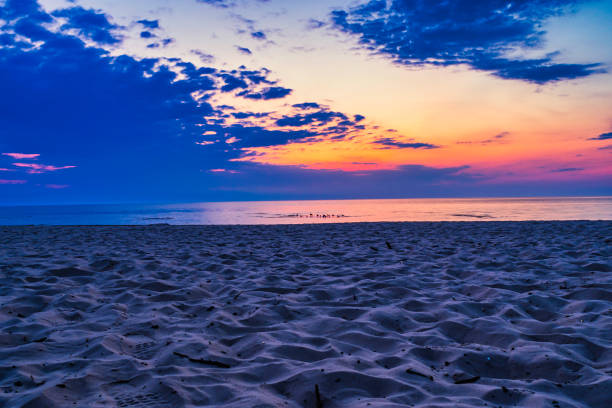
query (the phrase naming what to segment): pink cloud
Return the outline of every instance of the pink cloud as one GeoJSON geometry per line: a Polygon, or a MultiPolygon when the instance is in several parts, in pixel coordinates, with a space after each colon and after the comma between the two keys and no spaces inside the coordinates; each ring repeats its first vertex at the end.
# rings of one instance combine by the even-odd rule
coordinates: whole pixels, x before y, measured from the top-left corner
{"type": "Polygon", "coordinates": [[[45,186],[46,188],[55,189],[62,189],[70,187],[68,186],[70,185],[52,184],[46,184],[45,186]]]}
{"type": "Polygon", "coordinates": [[[13,157],[11,158],[18,159],[34,159],[40,156],[40,154],[35,154],[15,153],[2,153],[3,155],[13,157]]]}
{"type": "Polygon", "coordinates": [[[13,165],[18,167],[29,168],[28,173],[33,174],[39,174],[47,172],[55,171],[65,169],[74,168],[77,166],[64,166],[56,167],[58,166],[47,165],[32,163],[13,163],[13,165]]]}
{"type": "Polygon", "coordinates": [[[16,185],[17,184],[24,184],[28,181],[24,180],[12,180],[0,179],[0,184],[16,185]]]}
{"type": "Polygon", "coordinates": [[[13,171],[15,170],[4,168],[0,168],[0,171],[13,171]]]}

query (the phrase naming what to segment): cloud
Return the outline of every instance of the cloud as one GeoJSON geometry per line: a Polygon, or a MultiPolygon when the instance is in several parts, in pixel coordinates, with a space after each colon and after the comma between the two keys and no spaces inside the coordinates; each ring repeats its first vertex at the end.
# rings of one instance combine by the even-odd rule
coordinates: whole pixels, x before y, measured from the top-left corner
{"type": "Polygon", "coordinates": [[[567,167],[569,168],[563,168],[555,169],[551,170],[551,172],[556,173],[575,172],[582,171],[585,169],[583,168],[567,167]]]}
{"type": "Polygon", "coordinates": [[[255,118],[260,118],[269,116],[269,112],[232,112],[231,114],[234,118],[238,119],[255,118]]]}
{"type": "Polygon", "coordinates": [[[24,168],[29,168],[28,173],[33,174],[41,174],[47,172],[51,172],[66,169],[74,168],[77,166],[61,166],[59,167],[51,165],[46,165],[34,163],[23,163],[17,162],[19,163],[13,163],[14,166],[24,168]]]}
{"type": "MultiPolygon", "coordinates": [[[[231,8],[236,7],[239,3],[238,1],[234,0],[196,0],[197,2],[206,4],[211,5],[216,7],[227,8],[231,8]]],[[[243,2],[253,2],[253,1],[261,3],[266,3],[270,1],[268,0],[243,0],[243,2]]]]}
{"type": "MultiPolygon", "coordinates": [[[[335,119],[348,120],[347,116],[340,112],[336,112],[322,109],[315,112],[303,114],[286,115],[276,121],[277,126],[283,126],[298,127],[315,123],[322,124],[326,124],[335,119]]],[[[298,104],[298,107],[302,108],[305,104],[298,104]]]]}
{"type": "Polygon", "coordinates": [[[9,156],[15,159],[34,159],[40,156],[40,154],[34,154],[16,153],[2,153],[2,155],[9,156]]]}
{"type": "Polygon", "coordinates": [[[322,106],[317,103],[313,102],[306,102],[304,103],[300,103],[292,105],[292,107],[305,110],[310,109],[315,109],[322,108],[322,106]]]}
{"type": "Polygon", "coordinates": [[[419,149],[435,149],[440,148],[440,146],[427,143],[415,142],[399,142],[391,138],[383,138],[376,141],[372,143],[379,144],[385,146],[384,148],[397,148],[404,149],[402,148],[419,149]]]}
{"type": "Polygon", "coordinates": [[[46,184],[45,187],[51,189],[64,189],[70,187],[69,185],[63,184],[46,184]]]}
{"type": "MultiPolygon", "coordinates": [[[[160,47],[164,48],[176,41],[172,38],[164,38],[166,39],[161,39],[160,41],[148,44],[146,48],[160,48],[160,47]]],[[[150,37],[146,33],[144,37],[142,35],[144,33],[140,33],[142,38],[149,38],[153,37],[153,38],[157,37],[155,35],[151,35],[150,37]]]]}
{"type": "Polygon", "coordinates": [[[292,142],[300,142],[305,141],[317,136],[317,133],[307,130],[302,129],[298,130],[275,130],[260,126],[237,123],[229,126],[219,126],[218,133],[224,134],[227,139],[235,140],[232,146],[237,151],[236,158],[241,154],[240,148],[264,147],[282,145],[292,142]]]}
{"type": "Polygon", "coordinates": [[[538,49],[542,47],[546,33],[542,25],[550,17],[566,13],[568,8],[576,4],[576,0],[557,0],[535,1],[521,0],[510,2],[498,0],[485,2],[477,2],[470,0],[391,0],[371,0],[345,10],[335,9],[331,15],[332,24],[337,29],[356,37],[361,45],[372,52],[388,56],[398,63],[410,66],[448,66],[464,64],[476,70],[485,71],[500,78],[518,80],[539,84],[557,81],[575,79],[606,71],[600,63],[575,64],[555,62],[556,52],[536,58],[526,59],[510,56],[512,52],[538,49]]]}
{"type": "Polygon", "coordinates": [[[159,20],[155,20],[141,19],[142,20],[138,20],[135,22],[141,25],[145,28],[152,30],[159,29],[160,27],[159,20]]]}
{"type": "Polygon", "coordinates": [[[196,0],[197,2],[206,4],[214,6],[226,8],[229,7],[233,7],[235,4],[235,2],[226,0],[196,0]]]}
{"type": "Polygon", "coordinates": [[[243,163],[235,169],[239,172],[230,175],[222,172],[216,174],[219,179],[216,189],[220,192],[236,192],[243,196],[251,194],[254,199],[262,197],[275,199],[328,198],[367,198],[420,196],[451,191],[456,195],[466,183],[473,183],[475,178],[466,172],[468,166],[437,168],[418,165],[404,165],[392,170],[365,170],[357,172],[347,172],[339,170],[314,170],[302,168],[298,166],[276,166],[248,163],[243,163]],[[275,183],[268,182],[275,179],[275,183]]]}
{"type": "Polygon", "coordinates": [[[6,0],[3,7],[0,7],[0,19],[7,21],[11,21],[22,17],[27,16],[29,20],[35,23],[46,23],[52,21],[51,16],[42,9],[36,0],[6,0]]]}
{"type": "Polygon", "coordinates": [[[503,139],[510,135],[510,132],[506,131],[504,131],[494,136],[493,139],[503,139]]]}
{"type": "Polygon", "coordinates": [[[248,48],[239,46],[236,46],[236,49],[241,53],[247,55],[252,55],[252,51],[248,48]]]}
{"type": "MultiPolygon", "coordinates": [[[[2,137],[2,149],[9,152],[35,152],[45,158],[44,164],[27,162],[34,157],[8,156],[19,161],[15,169],[44,180],[44,184],[70,185],[76,201],[81,197],[125,197],[140,191],[160,191],[182,179],[191,190],[206,189],[206,183],[197,182],[203,162],[209,168],[227,168],[229,160],[241,156],[241,146],[281,143],[311,135],[304,133],[270,131],[264,127],[239,126],[232,123],[238,119],[229,114],[240,112],[227,105],[214,106],[212,97],[226,91],[233,94],[244,92],[244,97],[258,99],[282,98],[292,91],[267,78],[271,71],[264,68],[257,70],[240,69],[228,70],[196,65],[177,58],[138,58],[118,52],[112,54],[74,28],[64,28],[67,18],[53,15],[73,16],[67,12],[46,14],[36,2],[7,2],[0,12],[7,20],[0,28],[0,39],[11,46],[0,48],[0,127],[3,135],[15,135],[2,137]],[[20,21],[27,21],[35,26],[28,37],[13,32],[20,21]],[[71,167],[45,163],[84,163],[72,171],[59,171],[71,167]],[[241,141],[230,145],[214,141],[235,137],[241,141]],[[214,140],[207,140],[209,131],[217,135],[214,140]]],[[[167,190],[168,197],[175,194],[167,190]]]]}
{"type": "Polygon", "coordinates": [[[510,135],[510,132],[504,131],[488,139],[477,141],[459,141],[455,143],[460,144],[479,144],[483,145],[492,144],[504,143],[505,139],[510,135]]]}
{"type": "Polygon", "coordinates": [[[0,179],[0,185],[13,185],[24,184],[28,182],[25,180],[14,180],[0,179]]]}
{"type": "Polygon", "coordinates": [[[319,29],[327,25],[326,24],[326,23],[322,21],[315,19],[312,18],[308,20],[306,27],[309,30],[314,30],[319,29]]]}
{"type": "Polygon", "coordinates": [[[610,150],[612,149],[612,145],[608,145],[608,146],[599,147],[598,150],[610,150]]]}
{"type": "Polygon", "coordinates": [[[200,50],[194,50],[191,50],[191,53],[199,57],[199,58],[201,62],[206,64],[214,62],[215,58],[212,54],[209,54],[204,52],[200,50]]]}
{"type": "Polygon", "coordinates": [[[61,26],[62,30],[67,30],[74,29],[82,35],[89,39],[101,44],[108,45],[116,44],[121,42],[121,37],[116,33],[121,27],[110,22],[108,16],[102,12],[77,6],[77,7],[68,8],[55,11],[51,14],[55,17],[66,18],[66,23],[61,26]]]}
{"type": "Polygon", "coordinates": [[[612,139],[612,132],[607,132],[609,133],[604,133],[592,138],[587,139],[589,140],[605,140],[612,139]]]}
{"type": "Polygon", "coordinates": [[[260,31],[256,31],[251,33],[251,37],[257,40],[266,40],[267,38],[266,34],[264,32],[260,31]]]}
{"type": "Polygon", "coordinates": [[[237,95],[248,99],[261,100],[267,100],[283,98],[289,95],[292,91],[292,89],[281,87],[275,86],[277,87],[268,87],[258,92],[246,91],[238,93],[237,95]]]}

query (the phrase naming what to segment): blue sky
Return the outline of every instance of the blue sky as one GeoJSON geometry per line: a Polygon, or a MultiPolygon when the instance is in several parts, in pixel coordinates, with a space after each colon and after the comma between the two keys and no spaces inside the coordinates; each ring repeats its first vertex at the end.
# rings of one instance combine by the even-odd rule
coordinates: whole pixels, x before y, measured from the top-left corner
{"type": "Polygon", "coordinates": [[[612,130],[612,50],[605,38],[612,38],[612,1],[604,1],[386,1],[309,1],[246,0],[218,1],[178,0],[123,1],[5,0],[0,8],[0,203],[165,202],[271,199],[549,195],[606,195],[612,193],[609,134],[612,130]]]}

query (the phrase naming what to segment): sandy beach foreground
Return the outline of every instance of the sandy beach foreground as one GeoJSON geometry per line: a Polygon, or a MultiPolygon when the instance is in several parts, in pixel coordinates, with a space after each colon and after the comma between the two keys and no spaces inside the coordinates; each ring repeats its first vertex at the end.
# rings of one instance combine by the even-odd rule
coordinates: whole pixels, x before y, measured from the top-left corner
{"type": "Polygon", "coordinates": [[[540,407],[612,407],[612,222],[383,223],[271,226],[15,227],[0,227],[0,407],[177,407],[214,406],[243,407],[458,407],[503,406],[540,407]]]}

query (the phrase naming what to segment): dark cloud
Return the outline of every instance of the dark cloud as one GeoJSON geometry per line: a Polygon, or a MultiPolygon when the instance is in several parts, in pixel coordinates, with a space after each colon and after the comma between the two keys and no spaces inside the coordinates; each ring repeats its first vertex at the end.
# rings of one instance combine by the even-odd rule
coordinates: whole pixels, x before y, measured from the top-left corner
{"type": "Polygon", "coordinates": [[[33,41],[46,41],[52,37],[52,33],[45,28],[34,22],[28,19],[23,18],[16,22],[14,29],[15,33],[28,38],[33,41]]]}
{"type": "Polygon", "coordinates": [[[52,17],[42,9],[36,0],[6,0],[3,7],[0,7],[0,19],[10,21],[23,17],[27,17],[31,22],[40,23],[52,21],[52,17]]]}
{"type": "Polygon", "coordinates": [[[551,172],[558,173],[571,172],[575,172],[582,171],[585,169],[583,168],[567,167],[569,168],[563,168],[555,169],[551,170],[551,172]]]}
{"type": "Polygon", "coordinates": [[[66,163],[77,167],[69,171],[50,171],[59,168],[48,165],[37,169],[28,164],[20,171],[35,171],[41,185],[72,185],[71,191],[79,192],[81,201],[93,197],[106,196],[108,200],[129,193],[130,189],[140,190],[175,184],[177,179],[189,180],[198,175],[203,162],[212,168],[225,166],[229,159],[239,157],[242,152],[231,146],[197,146],[205,132],[234,133],[243,138],[242,145],[264,145],[275,140],[281,143],[308,135],[304,133],[275,133],[262,129],[235,128],[225,123],[225,106],[214,107],[209,101],[212,95],[221,91],[234,78],[247,84],[234,89],[251,93],[261,93],[262,98],[278,97],[291,91],[281,87],[271,88],[267,69],[226,71],[208,67],[199,67],[179,59],[137,58],[127,55],[112,55],[100,46],[87,45],[82,37],[109,38],[116,26],[103,23],[106,19],[94,18],[96,30],[92,30],[93,23],[77,31],[79,36],[73,35],[81,10],[46,14],[38,6],[22,7],[26,3],[16,2],[16,8],[1,8],[2,16],[10,16],[9,22],[0,28],[0,35],[11,47],[0,47],[0,141],[4,152],[36,152],[45,156],[45,163],[66,163]],[[58,31],[49,31],[39,23],[54,22],[53,17],[71,21],[71,25],[59,24],[58,31]],[[30,23],[29,29],[21,29],[19,40],[14,30],[25,22],[30,23]],[[108,30],[104,35],[102,26],[108,30]]]}
{"type": "MultiPolygon", "coordinates": [[[[297,114],[284,116],[276,121],[277,126],[290,127],[299,127],[315,123],[322,124],[326,124],[335,119],[341,119],[345,120],[348,118],[343,113],[326,110],[320,110],[318,111],[306,114],[297,114]]],[[[343,125],[352,125],[352,122],[348,121],[343,125]]],[[[298,104],[299,106],[304,104],[298,104]]]]}
{"type": "Polygon", "coordinates": [[[317,109],[322,107],[317,103],[313,102],[304,102],[306,103],[302,103],[291,105],[295,108],[306,110],[309,109],[317,109]]]}
{"type": "Polygon", "coordinates": [[[494,136],[493,139],[501,139],[505,138],[510,135],[510,132],[504,131],[494,136]]]}
{"type": "Polygon", "coordinates": [[[356,172],[346,172],[338,170],[312,170],[294,166],[275,166],[247,163],[237,165],[237,172],[231,175],[226,172],[217,174],[220,191],[240,193],[242,197],[250,195],[256,198],[291,199],[372,198],[416,197],[431,195],[456,195],[467,183],[471,183],[476,179],[465,172],[469,167],[463,166],[444,168],[435,168],[418,165],[406,165],[390,170],[371,170],[356,172]],[[274,184],[268,181],[274,179],[274,184]]]}
{"type": "Polygon", "coordinates": [[[402,148],[419,149],[433,149],[440,148],[440,146],[427,143],[415,142],[399,142],[392,138],[384,138],[375,141],[375,143],[386,147],[383,148],[397,148],[404,149],[402,148]]]}
{"type": "Polygon", "coordinates": [[[251,37],[258,40],[266,40],[267,38],[265,33],[261,31],[256,31],[251,33],[251,37]]]}
{"type": "Polygon", "coordinates": [[[155,35],[149,31],[143,31],[140,33],[140,37],[142,38],[149,39],[155,37],[155,35]]]}
{"type": "Polygon", "coordinates": [[[257,118],[261,118],[269,116],[269,112],[232,112],[231,114],[234,118],[238,119],[257,118]]]}
{"type": "Polygon", "coordinates": [[[160,28],[159,20],[154,20],[142,19],[135,22],[150,30],[154,30],[160,28]]]}
{"type": "Polygon", "coordinates": [[[225,84],[221,87],[221,91],[226,92],[230,92],[240,88],[241,89],[245,89],[249,87],[247,83],[244,79],[235,76],[231,74],[222,74],[221,77],[224,81],[225,84]]]}
{"type": "Polygon", "coordinates": [[[121,27],[110,22],[108,16],[102,12],[77,6],[77,7],[68,8],[54,11],[52,15],[56,17],[65,18],[67,22],[61,26],[63,30],[74,29],[82,35],[89,39],[101,44],[116,44],[121,42],[121,38],[116,33],[121,27]]]}
{"type": "Polygon", "coordinates": [[[510,135],[510,132],[505,131],[498,134],[488,139],[477,141],[459,141],[455,143],[460,144],[479,144],[483,145],[492,144],[498,144],[505,143],[505,139],[510,135]]]}
{"type": "Polygon", "coordinates": [[[254,91],[246,91],[238,93],[237,95],[248,99],[261,100],[267,100],[283,98],[289,95],[292,91],[292,89],[276,86],[274,87],[267,87],[260,91],[252,92],[254,91]]]}
{"type": "Polygon", "coordinates": [[[464,64],[474,69],[489,72],[500,78],[520,80],[540,84],[544,84],[553,81],[574,79],[605,71],[599,63],[582,64],[555,63],[554,58],[557,54],[549,54],[539,58],[529,59],[509,57],[509,53],[516,50],[535,49],[542,46],[545,34],[543,23],[547,18],[562,14],[580,1],[573,0],[519,0],[511,2],[504,0],[481,1],[465,0],[372,0],[346,10],[336,10],[332,12],[332,24],[338,29],[356,36],[364,47],[374,52],[389,56],[397,63],[414,66],[432,65],[445,66],[464,64]]]}
{"type": "MultiPolygon", "coordinates": [[[[152,43],[147,45],[147,48],[155,48],[166,47],[176,41],[172,38],[164,38],[166,39],[161,39],[160,41],[152,43]]],[[[149,38],[145,33],[145,37],[143,37],[141,32],[141,37],[145,38],[149,38]]],[[[155,37],[153,34],[151,37],[155,37]]]]}
{"type": "Polygon", "coordinates": [[[252,51],[248,48],[239,46],[236,46],[236,49],[241,53],[247,55],[252,55],[252,51]]]}
{"type": "Polygon", "coordinates": [[[266,147],[286,144],[292,142],[303,142],[317,136],[316,134],[307,130],[286,131],[284,130],[271,130],[261,126],[251,126],[243,124],[235,124],[228,126],[219,126],[218,134],[224,134],[227,139],[233,138],[238,140],[225,147],[236,150],[235,155],[237,157],[242,154],[238,149],[257,147],[266,147]]]}
{"type": "Polygon", "coordinates": [[[234,3],[234,2],[226,0],[196,0],[197,2],[211,5],[219,7],[228,7],[234,3]]]}
{"type": "Polygon", "coordinates": [[[200,61],[204,63],[212,63],[215,59],[215,57],[211,54],[206,53],[200,50],[191,50],[191,53],[199,57],[200,61]]]}
{"type": "MultiPolygon", "coordinates": [[[[233,0],[196,0],[197,2],[223,8],[230,8],[235,7],[239,5],[239,1],[233,0]]],[[[268,0],[242,0],[245,2],[253,2],[266,3],[270,1],[268,0]]]]}
{"type": "Polygon", "coordinates": [[[608,133],[604,133],[592,138],[587,139],[589,140],[605,140],[612,139],[612,132],[606,132],[608,133]]]}

